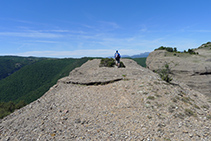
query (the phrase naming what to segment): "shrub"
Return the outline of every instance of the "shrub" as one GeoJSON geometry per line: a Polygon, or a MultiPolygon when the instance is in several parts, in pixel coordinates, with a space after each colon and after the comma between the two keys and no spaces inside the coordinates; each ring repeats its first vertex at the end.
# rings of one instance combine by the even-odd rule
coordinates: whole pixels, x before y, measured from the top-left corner
{"type": "Polygon", "coordinates": [[[185,109],[185,114],[188,116],[192,116],[196,117],[197,116],[196,113],[195,113],[190,109],[185,109]]]}
{"type": "Polygon", "coordinates": [[[156,98],[153,96],[148,96],[147,99],[154,100],[156,98]]]}
{"type": "Polygon", "coordinates": [[[194,103],[194,107],[198,109],[200,109],[200,107],[195,104],[194,103]]]}
{"type": "Polygon", "coordinates": [[[15,111],[15,109],[19,109],[25,106],[27,104],[23,101],[25,100],[23,100],[19,101],[16,105],[15,103],[11,101],[7,102],[0,102],[0,119],[4,118],[6,116],[15,111]]]}
{"type": "Polygon", "coordinates": [[[207,119],[211,120],[211,114],[208,114],[207,117],[207,119]]]}
{"type": "Polygon", "coordinates": [[[23,100],[22,100],[18,102],[15,106],[16,109],[19,109],[27,105],[25,101],[23,100]]]}
{"type": "Polygon", "coordinates": [[[2,119],[6,116],[10,114],[10,112],[2,108],[0,108],[0,119],[2,119]]]}
{"type": "Polygon", "coordinates": [[[166,47],[162,46],[157,49],[154,50],[165,50],[169,52],[177,52],[177,48],[176,47],[172,48],[173,47],[166,47]]]}
{"type": "MultiPolygon", "coordinates": [[[[101,59],[101,61],[99,67],[114,67],[115,65],[116,64],[114,59],[112,58],[105,58],[101,59]]],[[[123,62],[120,62],[120,66],[121,68],[125,68],[126,67],[123,62]]]]}
{"type": "Polygon", "coordinates": [[[191,54],[196,54],[196,51],[195,53],[193,49],[188,49],[188,53],[191,54]]]}
{"type": "Polygon", "coordinates": [[[124,63],[120,61],[120,68],[123,67],[121,68],[125,68],[125,67],[124,63]]]}
{"type": "Polygon", "coordinates": [[[204,105],[201,107],[208,110],[210,107],[209,105],[204,105]]]}
{"type": "Polygon", "coordinates": [[[112,58],[103,58],[103,60],[102,58],[99,66],[102,67],[114,67],[115,63],[115,60],[112,58]]]}
{"type": "Polygon", "coordinates": [[[160,76],[162,80],[166,81],[168,83],[173,80],[172,79],[169,75],[170,73],[170,69],[168,64],[165,64],[164,68],[165,66],[165,68],[159,71],[158,71],[160,76]]]}

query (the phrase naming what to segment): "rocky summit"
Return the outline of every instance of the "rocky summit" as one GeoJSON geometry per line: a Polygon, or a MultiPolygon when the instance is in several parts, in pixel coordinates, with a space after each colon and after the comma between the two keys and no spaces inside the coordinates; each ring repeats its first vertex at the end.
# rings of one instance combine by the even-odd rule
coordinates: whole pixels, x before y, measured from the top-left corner
{"type": "Polygon", "coordinates": [[[147,58],[146,63],[147,67],[151,70],[156,71],[164,68],[165,64],[168,64],[170,68],[171,72],[171,76],[176,80],[184,83],[191,87],[191,88],[196,90],[206,95],[211,97],[211,43],[208,43],[210,44],[200,46],[199,48],[193,50],[199,54],[195,54],[183,53],[168,52],[164,50],[158,50],[151,52],[147,58]],[[208,46],[209,47],[204,47],[204,46],[208,46]]]}
{"type": "Polygon", "coordinates": [[[61,79],[40,98],[6,117],[0,121],[0,139],[4,141],[38,140],[42,141],[49,140],[61,141],[72,140],[141,140],[145,141],[158,140],[182,140],[186,141],[191,140],[199,140],[211,141],[211,100],[206,96],[184,84],[176,81],[169,83],[161,80],[157,74],[147,69],[140,66],[132,60],[128,59],[121,59],[127,68],[115,68],[99,67],[100,60],[95,59],[87,62],[80,67],[72,71],[69,76],[61,79]]]}

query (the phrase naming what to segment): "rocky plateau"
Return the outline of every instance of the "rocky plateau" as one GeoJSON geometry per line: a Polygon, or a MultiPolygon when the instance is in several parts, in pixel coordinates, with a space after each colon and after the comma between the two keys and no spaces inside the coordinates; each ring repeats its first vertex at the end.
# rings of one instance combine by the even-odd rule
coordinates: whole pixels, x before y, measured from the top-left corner
{"type": "MultiPolygon", "coordinates": [[[[87,62],[80,67],[73,70],[70,75],[61,79],[40,98],[33,102],[9,115],[0,121],[0,140],[5,141],[42,141],[53,140],[57,141],[78,140],[123,140],[128,141],[132,140],[153,141],[165,140],[168,141],[180,140],[189,141],[193,140],[200,141],[211,141],[211,99],[205,95],[191,88],[184,83],[174,80],[170,84],[160,79],[159,75],[148,69],[139,66],[135,61],[128,59],[121,59],[127,68],[115,68],[99,67],[100,61],[98,58],[87,62]]],[[[165,52],[160,53],[165,55],[165,52]]]]}
{"type": "MultiPolygon", "coordinates": [[[[164,50],[158,50],[151,52],[147,58],[146,62],[147,68],[148,68],[153,71],[155,71],[160,70],[164,68],[165,64],[168,64],[170,68],[171,72],[171,74],[170,74],[174,80],[182,82],[186,84],[191,87],[191,88],[200,92],[210,97],[211,97],[211,47],[203,47],[203,45],[197,49],[193,50],[199,54],[178,53],[172,52],[168,52],[164,50]]],[[[208,45],[211,46],[211,43],[208,45]]]]}

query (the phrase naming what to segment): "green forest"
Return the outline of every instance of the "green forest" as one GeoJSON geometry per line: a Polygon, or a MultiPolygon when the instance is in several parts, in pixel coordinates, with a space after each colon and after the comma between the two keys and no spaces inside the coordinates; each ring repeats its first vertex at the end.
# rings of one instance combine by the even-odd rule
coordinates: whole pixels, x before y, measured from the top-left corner
{"type": "MultiPolygon", "coordinates": [[[[28,57],[15,57],[10,56],[5,57],[0,57],[1,74],[5,74],[12,73],[5,78],[0,79],[0,119],[11,113],[16,109],[18,109],[34,101],[40,97],[45,93],[61,78],[69,75],[69,72],[75,68],[80,66],[84,63],[90,59],[95,59],[93,58],[86,58],[74,59],[72,58],[64,59],[42,58],[28,57]],[[17,64],[21,65],[20,69],[15,68],[17,64]]],[[[146,58],[133,58],[140,66],[146,67],[146,58]]]]}
{"type": "Polygon", "coordinates": [[[133,60],[137,62],[137,63],[143,67],[146,67],[146,58],[133,58],[133,60]]]}
{"type": "Polygon", "coordinates": [[[41,60],[46,59],[44,58],[31,57],[27,57],[11,56],[0,56],[0,80],[7,77],[8,76],[17,71],[23,67],[30,64],[34,63],[41,60]]]}
{"type": "Polygon", "coordinates": [[[25,105],[37,99],[43,95],[47,90],[55,84],[56,84],[57,80],[69,74],[69,72],[75,68],[80,66],[88,60],[88,58],[74,59],[71,58],[67,59],[43,59],[34,63],[29,64],[23,67],[19,70],[15,72],[11,75],[1,80],[0,81],[0,116],[1,118],[8,114],[12,112],[16,109],[21,107],[20,105],[24,106],[25,105]]]}

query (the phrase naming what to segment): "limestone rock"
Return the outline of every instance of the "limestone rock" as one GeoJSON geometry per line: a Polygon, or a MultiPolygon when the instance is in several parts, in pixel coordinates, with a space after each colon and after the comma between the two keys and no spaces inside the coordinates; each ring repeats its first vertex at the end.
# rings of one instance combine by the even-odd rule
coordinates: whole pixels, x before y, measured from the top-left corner
{"type": "Polygon", "coordinates": [[[0,121],[0,140],[57,140],[61,141],[72,140],[203,140],[207,141],[211,140],[211,122],[210,118],[211,108],[211,104],[206,96],[192,89],[183,83],[178,83],[178,85],[171,85],[161,80],[157,74],[147,69],[140,66],[132,60],[128,59],[121,59],[127,68],[99,68],[99,60],[93,60],[89,61],[80,67],[72,71],[69,76],[59,80],[58,83],[51,88],[41,98],[18,110],[6,117],[0,121]],[[105,82],[109,82],[102,85],[95,85],[95,82],[105,82]],[[118,78],[121,80],[114,81],[118,78]]]}
{"type": "Polygon", "coordinates": [[[211,58],[211,50],[209,49],[199,48],[201,49],[197,49],[194,51],[200,53],[197,55],[191,55],[187,53],[174,53],[168,52],[164,50],[159,50],[151,52],[147,58],[146,63],[147,67],[151,70],[155,71],[163,68],[166,63],[169,64],[171,70],[171,74],[174,80],[180,81],[186,84],[192,88],[206,95],[211,96],[211,64],[209,61],[211,58]]]}

